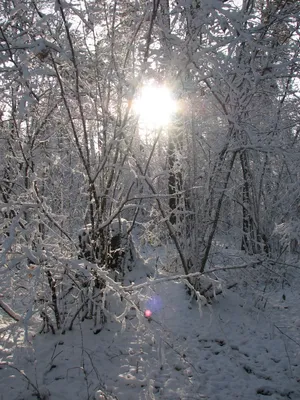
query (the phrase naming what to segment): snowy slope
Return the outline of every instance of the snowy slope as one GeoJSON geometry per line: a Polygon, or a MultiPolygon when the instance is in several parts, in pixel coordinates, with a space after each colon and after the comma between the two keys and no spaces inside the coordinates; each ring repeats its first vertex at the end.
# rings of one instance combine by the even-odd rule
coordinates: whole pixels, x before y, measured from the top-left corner
{"type": "MultiPolygon", "coordinates": [[[[100,333],[94,334],[90,322],[86,321],[64,335],[39,335],[32,339],[32,344],[23,344],[20,335],[21,330],[16,324],[1,333],[1,345],[0,356],[3,362],[10,362],[27,375],[22,377],[21,372],[3,365],[0,371],[0,400],[26,400],[38,398],[33,393],[38,391],[40,399],[64,400],[105,399],[131,400],[138,399],[185,400],[199,399],[222,400],[300,399],[300,323],[299,306],[300,296],[296,283],[290,289],[285,302],[279,289],[270,294],[266,307],[261,310],[254,306],[254,302],[249,293],[243,296],[239,285],[217,297],[211,306],[203,306],[200,313],[197,303],[190,303],[183,284],[173,281],[150,285],[139,293],[139,305],[141,312],[137,318],[136,311],[131,310],[126,319],[126,327],[122,332],[120,324],[110,321],[100,333]],[[151,319],[145,318],[142,313],[146,309],[153,311],[151,319]]],[[[111,298],[110,307],[115,307],[111,298]]]]}

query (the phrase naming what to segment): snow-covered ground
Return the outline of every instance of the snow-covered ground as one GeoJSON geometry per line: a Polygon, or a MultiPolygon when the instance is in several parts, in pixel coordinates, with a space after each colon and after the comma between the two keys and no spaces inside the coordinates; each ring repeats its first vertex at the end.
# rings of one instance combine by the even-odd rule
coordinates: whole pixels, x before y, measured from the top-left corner
{"type": "MultiPolygon", "coordinates": [[[[270,286],[260,299],[258,292],[245,287],[241,280],[232,288],[217,296],[211,305],[205,306],[200,310],[196,301],[190,302],[183,283],[172,280],[157,284],[153,282],[139,293],[139,307],[141,311],[137,318],[135,309],[128,313],[125,326],[109,320],[101,332],[94,335],[91,322],[85,321],[64,335],[38,335],[31,338],[31,343],[23,344],[21,327],[14,323],[8,326],[6,320],[2,322],[0,355],[2,366],[0,370],[0,400],[44,399],[61,400],[107,399],[130,400],[140,399],[183,400],[207,399],[212,400],[263,400],[300,399],[300,312],[299,270],[294,270],[290,287],[270,286]],[[153,312],[150,319],[145,318],[142,313],[148,308],[153,312]],[[11,363],[9,368],[2,363],[11,363]]],[[[142,266],[134,274],[147,281],[142,266]]],[[[113,297],[108,304],[113,309],[117,306],[113,297]]],[[[159,271],[156,278],[165,276],[163,271],[159,271]]]]}

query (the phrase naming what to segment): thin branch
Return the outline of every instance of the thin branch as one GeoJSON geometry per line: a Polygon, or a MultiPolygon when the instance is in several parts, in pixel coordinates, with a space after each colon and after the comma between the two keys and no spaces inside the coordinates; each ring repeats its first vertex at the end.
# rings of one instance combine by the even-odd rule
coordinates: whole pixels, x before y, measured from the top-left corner
{"type": "Polygon", "coordinates": [[[153,280],[150,280],[144,283],[138,285],[134,285],[128,286],[123,288],[123,290],[127,292],[131,292],[135,290],[139,290],[142,288],[170,281],[177,280],[186,280],[190,278],[200,277],[211,273],[220,271],[233,270],[249,268],[253,267],[257,265],[261,264],[261,261],[257,261],[249,264],[239,265],[241,266],[221,267],[217,268],[204,272],[200,272],[190,273],[186,275],[181,274],[153,280]]]}
{"type": "Polygon", "coordinates": [[[21,320],[21,316],[12,310],[11,307],[10,307],[0,299],[0,308],[10,317],[17,322],[19,322],[21,320]]]}
{"type": "Polygon", "coordinates": [[[9,364],[10,363],[3,362],[5,363],[0,363],[0,368],[3,367],[8,367],[13,369],[19,372],[25,379],[28,383],[34,390],[35,392],[35,396],[36,396],[38,400],[43,400],[44,397],[42,397],[37,386],[30,380],[23,370],[21,370],[18,368],[14,366],[9,364]]]}

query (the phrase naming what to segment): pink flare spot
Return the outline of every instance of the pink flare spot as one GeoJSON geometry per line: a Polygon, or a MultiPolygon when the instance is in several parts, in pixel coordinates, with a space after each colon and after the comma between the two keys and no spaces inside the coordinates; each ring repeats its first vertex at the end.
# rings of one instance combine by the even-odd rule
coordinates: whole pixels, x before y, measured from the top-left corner
{"type": "Polygon", "coordinates": [[[152,311],[148,309],[146,311],[145,309],[144,315],[146,318],[150,318],[152,314],[152,311]]]}

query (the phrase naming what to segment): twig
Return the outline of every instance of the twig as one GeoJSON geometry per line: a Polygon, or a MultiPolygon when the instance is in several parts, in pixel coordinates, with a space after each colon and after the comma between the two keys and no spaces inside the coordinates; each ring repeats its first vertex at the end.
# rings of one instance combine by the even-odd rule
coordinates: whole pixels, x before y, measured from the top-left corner
{"type": "Polygon", "coordinates": [[[54,356],[56,349],[58,344],[56,343],[54,347],[53,352],[52,354],[50,363],[52,364],[56,357],[60,355],[63,351],[63,350],[58,353],[54,356]]]}
{"type": "MultiPolygon", "coordinates": [[[[166,340],[162,337],[159,338],[172,350],[179,356],[182,361],[183,359],[183,361],[191,366],[198,375],[199,371],[196,368],[186,357],[187,356],[182,355],[179,351],[174,348],[174,344],[171,344],[166,340]]],[[[161,323],[155,319],[151,318],[151,322],[153,322],[155,323],[163,329],[165,329],[161,323]]]]}
{"type": "MultiPolygon", "coordinates": [[[[69,325],[68,331],[69,330],[71,331],[73,327],[73,324],[75,320],[79,313],[88,302],[89,300],[93,300],[99,297],[100,293],[98,293],[98,294],[92,297],[93,298],[88,297],[80,306],[75,313],[69,325]]],[[[65,327],[63,330],[63,333],[65,333],[65,327]]]]}
{"type": "Polygon", "coordinates": [[[89,387],[88,380],[88,375],[89,375],[86,368],[84,357],[84,345],[82,327],[80,322],[79,326],[80,330],[81,346],[81,368],[83,372],[86,385],[87,397],[88,400],[90,399],[89,387]]]}
{"type": "Polygon", "coordinates": [[[300,343],[299,343],[291,337],[282,331],[278,326],[274,324],[274,326],[277,330],[278,328],[278,331],[289,339],[293,342],[299,346],[300,346],[300,343]]]}
{"type": "MultiPolygon", "coordinates": [[[[290,370],[291,378],[293,377],[293,372],[292,372],[290,356],[289,357],[287,346],[285,340],[283,340],[285,349],[286,355],[288,359],[289,365],[290,370]]],[[[274,326],[278,329],[280,333],[295,343],[299,346],[300,346],[300,344],[298,343],[293,339],[282,331],[278,326],[274,324],[274,326]]]]}
{"type": "Polygon", "coordinates": [[[294,268],[299,269],[300,269],[300,266],[295,265],[286,263],[285,262],[281,262],[276,260],[269,259],[267,260],[271,263],[277,264],[276,263],[281,265],[294,268]]]}
{"type": "Polygon", "coordinates": [[[0,307],[6,314],[17,322],[19,322],[21,320],[21,316],[13,311],[9,306],[0,299],[0,307]]]}
{"type": "Polygon", "coordinates": [[[17,371],[25,378],[28,383],[34,390],[38,400],[42,400],[41,394],[40,393],[38,387],[34,384],[32,382],[28,377],[23,370],[20,370],[20,369],[5,362],[4,363],[0,363],[0,367],[1,367],[5,366],[13,369],[17,371]]]}
{"type": "Polygon", "coordinates": [[[228,285],[226,289],[228,290],[232,288],[237,286],[238,284],[236,281],[235,283],[228,285]]]}
{"type": "Polygon", "coordinates": [[[176,275],[149,281],[138,285],[134,285],[128,286],[123,288],[123,290],[127,292],[131,292],[135,290],[138,290],[145,287],[150,286],[161,283],[174,280],[186,280],[187,278],[200,277],[214,272],[227,270],[238,269],[243,269],[252,267],[261,263],[261,261],[256,262],[239,266],[225,267],[216,268],[202,273],[203,272],[198,272],[192,273],[185,275],[184,274],[176,275]]]}

